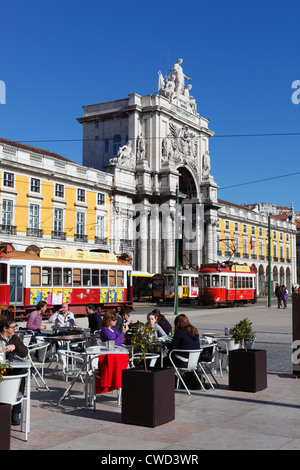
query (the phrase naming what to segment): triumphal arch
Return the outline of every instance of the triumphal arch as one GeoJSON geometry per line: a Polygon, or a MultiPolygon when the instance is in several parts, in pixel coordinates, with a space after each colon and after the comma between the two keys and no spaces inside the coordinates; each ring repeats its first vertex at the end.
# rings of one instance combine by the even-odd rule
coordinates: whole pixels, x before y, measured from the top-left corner
{"type": "Polygon", "coordinates": [[[175,239],[179,238],[179,265],[199,266],[203,262],[211,262],[217,260],[216,245],[217,213],[219,206],[217,198],[217,185],[211,173],[211,161],[209,149],[209,139],[214,134],[209,128],[209,120],[199,114],[196,100],[192,95],[192,79],[183,73],[182,59],[178,59],[167,75],[158,71],[158,88],[156,93],[143,96],[136,93],[130,94],[127,98],[83,107],[83,116],[77,120],[83,125],[83,165],[111,173],[113,178],[110,219],[107,224],[111,251],[117,253],[129,253],[135,269],[155,273],[175,265],[175,239]]]}

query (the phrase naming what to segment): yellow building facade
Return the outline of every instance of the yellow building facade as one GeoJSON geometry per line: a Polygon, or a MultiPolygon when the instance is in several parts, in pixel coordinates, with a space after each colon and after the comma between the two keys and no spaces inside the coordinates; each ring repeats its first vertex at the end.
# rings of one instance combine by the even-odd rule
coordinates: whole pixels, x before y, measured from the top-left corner
{"type": "Polygon", "coordinates": [[[22,250],[33,248],[53,247],[66,249],[110,251],[111,227],[110,197],[112,177],[98,170],[86,168],[56,154],[3,139],[0,139],[0,178],[1,184],[0,188],[1,220],[0,231],[1,241],[12,244],[15,249],[22,250]]]}
{"type": "MultiPolygon", "coordinates": [[[[251,210],[244,206],[240,206],[226,201],[219,200],[221,207],[218,212],[219,217],[216,237],[217,243],[217,256],[219,261],[225,261],[229,260],[241,264],[245,263],[250,266],[254,266],[257,273],[257,288],[260,295],[264,295],[268,278],[269,262],[269,253],[268,249],[269,245],[269,220],[268,216],[260,212],[251,210]]],[[[274,215],[270,217],[270,248],[271,278],[274,290],[277,283],[286,285],[290,291],[296,279],[296,228],[294,216],[292,212],[283,217],[274,215]]]]}

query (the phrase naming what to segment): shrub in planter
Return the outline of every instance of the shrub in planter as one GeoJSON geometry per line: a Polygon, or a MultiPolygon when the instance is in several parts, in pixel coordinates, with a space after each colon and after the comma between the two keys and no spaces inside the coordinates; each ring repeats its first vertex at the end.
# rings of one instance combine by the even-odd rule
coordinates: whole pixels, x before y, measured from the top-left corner
{"type": "Polygon", "coordinates": [[[255,334],[252,328],[252,323],[246,318],[230,329],[230,333],[234,339],[236,344],[240,344],[242,349],[233,350],[229,352],[229,389],[238,391],[255,392],[267,388],[267,358],[265,350],[251,349],[247,349],[247,344],[253,342],[255,338],[255,334]]]}
{"type": "Polygon", "coordinates": [[[170,421],[175,418],[175,375],[173,369],[155,368],[151,368],[147,366],[146,355],[150,350],[155,352],[155,331],[153,327],[149,325],[139,325],[138,330],[132,338],[132,344],[134,347],[134,352],[141,355],[141,366],[128,369],[122,371],[122,422],[128,424],[154,427],[170,421]]]}

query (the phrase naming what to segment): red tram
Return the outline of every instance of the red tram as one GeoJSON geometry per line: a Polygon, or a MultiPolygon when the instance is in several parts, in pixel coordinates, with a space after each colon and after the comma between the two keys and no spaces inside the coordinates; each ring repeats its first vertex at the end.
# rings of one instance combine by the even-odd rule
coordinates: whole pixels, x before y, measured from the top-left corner
{"type": "Polygon", "coordinates": [[[256,302],[256,270],[244,264],[231,263],[228,262],[224,263],[220,263],[202,264],[199,273],[199,303],[202,305],[232,305],[238,303],[256,302]]]}
{"type": "Polygon", "coordinates": [[[43,249],[38,253],[30,252],[12,251],[10,246],[0,246],[0,308],[2,313],[8,310],[13,312],[17,318],[23,318],[34,309],[40,300],[46,301],[48,305],[48,314],[64,302],[69,303],[71,311],[76,315],[85,313],[85,306],[91,303],[97,306],[101,305],[106,308],[127,305],[132,303],[132,267],[129,262],[120,258],[113,254],[54,249],[43,249]]]}

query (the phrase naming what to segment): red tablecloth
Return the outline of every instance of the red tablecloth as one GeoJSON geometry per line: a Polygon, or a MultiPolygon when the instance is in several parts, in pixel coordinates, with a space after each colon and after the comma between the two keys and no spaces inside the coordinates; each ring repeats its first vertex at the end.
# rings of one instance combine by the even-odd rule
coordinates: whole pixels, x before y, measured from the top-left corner
{"type": "Polygon", "coordinates": [[[96,394],[109,392],[118,388],[122,388],[122,370],[127,368],[129,358],[129,354],[107,354],[99,356],[98,369],[97,375],[101,376],[99,377],[96,376],[96,394]]]}

